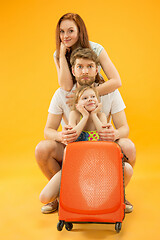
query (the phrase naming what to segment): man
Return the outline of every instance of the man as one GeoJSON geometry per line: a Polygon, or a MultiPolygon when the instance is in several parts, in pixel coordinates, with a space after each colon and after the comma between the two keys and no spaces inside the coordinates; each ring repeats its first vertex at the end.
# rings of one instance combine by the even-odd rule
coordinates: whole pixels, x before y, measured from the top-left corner
{"type": "MultiPolygon", "coordinates": [[[[42,141],[37,145],[35,153],[36,159],[39,166],[46,177],[50,180],[61,168],[61,164],[63,156],[65,145],[76,140],[77,136],[76,132],[68,125],[68,121],[70,109],[66,102],[66,97],[69,93],[64,90],[60,88],[55,92],[50,104],[48,117],[44,132],[45,138],[46,140],[42,141]],[[61,122],[62,118],[66,125],[61,132],[57,130],[61,122]]],[[[136,153],[134,144],[128,138],[129,128],[127,123],[126,116],[124,110],[125,106],[123,101],[118,90],[117,90],[104,96],[100,97],[102,105],[102,110],[106,115],[109,120],[111,116],[115,127],[115,129],[110,122],[103,126],[103,131],[99,133],[100,140],[109,141],[116,141],[120,146],[124,154],[125,158],[124,176],[125,178],[125,187],[129,182],[133,173],[133,167],[135,163],[136,153]]],[[[98,74],[98,59],[96,55],[92,50],[83,48],[79,48],[72,52],[71,58],[72,72],[77,82],[73,87],[72,91],[80,85],[87,84],[95,84],[95,82],[99,82],[98,74]]],[[[57,201],[44,205],[41,209],[42,213],[48,213],[52,212],[56,210],[58,205],[57,201]]],[[[126,212],[132,212],[133,206],[126,200],[126,212]]]]}

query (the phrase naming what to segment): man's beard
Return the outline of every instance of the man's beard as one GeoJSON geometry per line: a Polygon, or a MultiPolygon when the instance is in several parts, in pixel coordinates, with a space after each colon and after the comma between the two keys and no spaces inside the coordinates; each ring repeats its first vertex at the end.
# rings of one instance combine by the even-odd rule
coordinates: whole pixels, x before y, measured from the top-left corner
{"type": "Polygon", "coordinates": [[[88,76],[84,75],[85,76],[76,77],[76,81],[80,84],[79,85],[83,86],[84,85],[92,85],[95,81],[95,77],[88,76]]]}

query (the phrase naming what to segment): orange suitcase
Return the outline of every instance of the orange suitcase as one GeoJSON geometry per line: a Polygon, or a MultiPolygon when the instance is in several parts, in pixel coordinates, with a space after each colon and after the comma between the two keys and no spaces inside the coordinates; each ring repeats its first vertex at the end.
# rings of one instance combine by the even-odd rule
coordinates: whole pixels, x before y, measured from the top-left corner
{"type": "Polygon", "coordinates": [[[97,141],[95,142],[75,142],[68,145],[67,146],[64,153],[62,170],[60,194],[59,205],[59,221],[57,225],[57,230],[61,231],[64,225],[67,230],[71,230],[73,227],[73,223],[111,223],[115,224],[115,229],[118,233],[121,229],[121,225],[125,215],[125,200],[124,185],[123,158],[120,147],[114,142],[97,141]]]}

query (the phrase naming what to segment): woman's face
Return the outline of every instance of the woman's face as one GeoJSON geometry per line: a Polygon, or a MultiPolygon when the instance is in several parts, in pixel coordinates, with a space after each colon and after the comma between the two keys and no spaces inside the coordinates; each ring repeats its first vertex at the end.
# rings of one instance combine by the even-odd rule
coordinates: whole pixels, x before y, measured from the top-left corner
{"type": "Polygon", "coordinates": [[[63,20],[60,25],[60,38],[62,42],[65,46],[70,48],[71,47],[76,44],[79,38],[79,33],[78,28],[76,24],[73,20],[63,20]]]}
{"type": "Polygon", "coordinates": [[[86,90],[85,90],[79,99],[78,104],[83,105],[88,112],[94,111],[97,106],[98,106],[98,102],[99,102],[95,93],[93,89],[88,89],[86,90]]]}

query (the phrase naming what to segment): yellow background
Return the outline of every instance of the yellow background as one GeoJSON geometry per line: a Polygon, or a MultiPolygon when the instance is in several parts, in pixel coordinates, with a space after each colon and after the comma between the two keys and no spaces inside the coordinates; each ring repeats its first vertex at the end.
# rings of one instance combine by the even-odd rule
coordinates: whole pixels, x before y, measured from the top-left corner
{"type": "MultiPolygon", "coordinates": [[[[18,210],[19,203],[23,202],[27,195],[30,196],[30,207],[35,204],[33,210],[39,211],[40,207],[38,195],[42,187],[46,183],[35,162],[34,155],[34,150],[36,145],[43,137],[43,130],[46,122],[48,107],[52,96],[54,92],[58,87],[58,83],[56,70],[53,59],[53,53],[55,50],[55,28],[58,20],[64,13],[71,12],[76,12],[83,18],[88,30],[90,40],[101,44],[105,48],[120,74],[123,86],[119,89],[127,106],[126,111],[127,117],[130,128],[130,137],[136,145],[137,151],[137,161],[133,182],[129,189],[132,199],[138,199],[140,193],[143,187],[136,192],[137,196],[132,196],[132,188],[136,190],[140,186],[136,179],[153,180],[154,184],[159,182],[160,169],[159,156],[160,133],[159,126],[160,83],[159,78],[160,34],[159,30],[160,22],[160,4],[158,0],[148,0],[144,1],[140,0],[129,1],[125,0],[120,1],[116,0],[110,1],[103,0],[95,1],[87,1],[83,0],[77,1],[32,0],[24,1],[17,0],[13,1],[0,1],[0,24],[1,28],[0,35],[0,73],[1,87],[0,100],[1,104],[0,113],[1,129],[0,133],[1,193],[1,207],[5,205],[3,209],[4,216],[3,229],[7,229],[9,219],[11,228],[14,217],[8,214],[8,206],[17,211],[21,212],[23,208],[23,204],[21,204],[21,210],[18,210]],[[34,195],[34,204],[31,200],[34,195]],[[19,194],[22,190],[23,194],[19,194]]],[[[21,236],[20,240],[25,238],[22,230],[22,235],[13,230],[12,240],[16,236],[21,236]]],[[[155,188],[152,194],[155,201],[160,198],[155,188]]],[[[41,239],[34,236],[30,235],[30,239],[41,239]]],[[[153,190],[153,186],[150,183],[149,187],[153,190]]],[[[42,217],[38,215],[37,220],[42,217]]],[[[29,207],[26,202],[27,210],[29,207]]],[[[149,204],[152,206],[153,202],[149,204]]]]}

